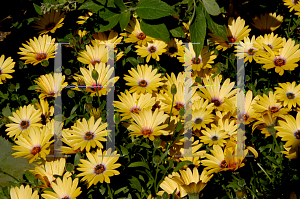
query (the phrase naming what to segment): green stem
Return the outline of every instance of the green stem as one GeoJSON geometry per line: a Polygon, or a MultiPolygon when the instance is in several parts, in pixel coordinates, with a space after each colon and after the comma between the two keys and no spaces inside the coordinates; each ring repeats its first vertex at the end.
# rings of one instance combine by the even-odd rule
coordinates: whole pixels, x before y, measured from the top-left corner
{"type": "Polygon", "coordinates": [[[249,187],[245,186],[252,194],[254,196],[258,199],[258,197],[256,195],[249,187]]]}
{"type": "Polygon", "coordinates": [[[168,124],[170,125],[171,116],[174,102],[174,94],[172,98],[172,103],[171,108],[169,120],[168,124]]]}
{"type": "Polygon", "coordinates": [[[254,179],[254,190],[258,189],[255,187],[257,187],[256,183],[256,179],[255,175],[256,177],[255,172],[253,168],[252,162],[250,162],[250,165],[254,179]]]}
{"type": "Polygon", "coordinates": [[[158,191],[157,189],[158,189],[156,185],[157,176],[158,172],[158,164],[155,166],[157,167],[156,171],[155,180],[154,178],[154,183],[155,193],[159,192],[158,191]]]}
{"type": "Polygon", "coordinates": [[[17,178],[13,176],[8,173],[7,173],[1,169],[0,172],[1,173],[2,172],[4,174],[9,176],[19,182],[21,182],[21,181],[17,179],[17,178]]]}
{"type": "Polygon", "coordinates": [[[109,183],[107,183],[108,191],[110,198],[113,199],[113,197],[111,189],[109,183]]]}
{"type": "Polygon", "coordinates": [[[272,179],[271,179],[262,166],[258,163],[257,164],[266,175],[271,182],[273,183],[272,179]]]}
{"type": "Polygon", "coordinates": [[[98,90],[97,82],[96,82],[97,96],[98,97],[99,109],[100,111],[100,108],[101,104],[99,95],[98,90]]]}

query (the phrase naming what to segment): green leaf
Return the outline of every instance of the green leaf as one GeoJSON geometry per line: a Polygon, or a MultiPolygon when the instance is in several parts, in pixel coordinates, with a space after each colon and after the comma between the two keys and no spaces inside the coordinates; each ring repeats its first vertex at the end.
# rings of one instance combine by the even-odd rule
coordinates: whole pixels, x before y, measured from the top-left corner
{"type": "Polygon", "coordinates": [[[108,30],[111,29],[116,26],[120,19],[120,13],[116,13],[109,10],[110,9],[105,8],[105,10],[100,12],[99,13],[99,17],[100,17],[105,21],[102,23],[100,23],[100,31],[103,32],[108,30]]]}
{"type": "Polygon", "coordinates": [[[143,19],[156,19],[167,16],[172,15],[176,15],[176,12],[166,3],[162,1],[158,0],[140,0],[136,8],[136,11],[137,15],[143,19]]]}
{"type": "Polygon", "coordinates": [[[185,36],[185,34],[181,27],[177,27],[175,28],[170,30],[170,32],[174,38],[175,37],[184,38],[185,36]]]}
{"type": "Polygon", "coordinates": [[[128,167],[144,167],[150,170],[149,165],[145,162],[135,162],[131,163],[128,167]]]}
{"type": "Polygon", "coordinates": [[[120,145],[121,151],[123,155],[124,156],[128,155],[129,152],[128,151],[125,147],[121,146],[120,145]]]}
{"type": "Polygon", "coordinates": [[[144,142],[139,146],[141,146],[146,148],[150,148],[152,147],[148,144],[144,142]]]}
{"type": "Polygon", "coordinates": [[[127,193],[124,191],[129,188],[126,187],[123,187],[119,189],[114,192],[114,195],[116,195],[121,192],[123,191],[123,193],[127,193]]]}
{"type": "Polygon", "coordinates": [[[34,3],[33,4],[34,7],[36,12],[40,15],[42,15],[41,8],[41,7],[34,3]]]}
{"type": "Polygon", "coordinates": [[[36,87],[40,87],[37,85],[33,85],[29,87],[28,90],[36,90],[36,87]]]}
{"type": "Polygon", "coordinates": [[[220,8],[216,1],[214,0],[202,0],[203,3],[205,8],[208,13],[215,16],[220,14],[221,12],[220,8]]]}
{"type": "Polygon", "coordinates": [[[81,153],[78,151],[75,156],[74,161],[74,166],[77,166],[80,162],[81,157],[81,153]]]}
{"type": "Polygon", "coordinates": [[[66,170],[70,172],[73,172],[74,168],[74,165],[70,163],[67,163],[66,166],[66,170]]]}
{"type": "Polygon", "coordinates": [[[183,125],[181,121],[180,120],[175,129],[175,132],[178,132],[182,129],[183,125]]]}
{"type": "Polygon", "coordinates": [[[177,172],[178,171],[184,166],[193,162],[189,161],[183,161],[179,163],[178,164],[175,168],[173,172],[177,172]]]}
{"type": "Polygon", "coordinates": [[[164,161],[165,157],[166,157],[170,150],[170,149],[166,151],[165,151],[163,155],[161,156],[161,160],[164,161]]]}
{"type": "Polygon", "coordinates": [[[70,116],[73,115],[73,114],[76,110],[78,108],[79,104],[76,104],[72,109],[70,113],[70,116]]]}
{"type": "Polygon", "coordinates": [[[132,183],[131,186],[131,187],[139,191],[140,193],[141,191],[141,185],[139,181],[136,177],[132,176],[132,178],[128,180],[132,183]]]}
{"type": "Polygon", "coordinates": [[[27,170],[25,172],[25,176],[28,181],[32,183],[34,182],[35,177],[32,173],[27,170]]]}
{"type": "Polygon", "coordinates": [[[221,17],[217,18],[213,17],[213,19],[206,11],[206,17],[208,29],[209,28],[213,34],[220,36],[226,41],[228,41],[227,35],[227,31],[225,26],[224,23],[221,23],[222,18],[221,17]],[[220,20],[217,20],[218,19],[220,20]]]}
{"type": "Polygon", "coordinates": [[[126,60],[126,62],[130,62],[134,67],[137,67],[138,63],[138,61],[133,57],[128,57],[126,60]]]}
{"type": "Polygon", "coordinates": [[[165,24],[163,23],[158,24],[154,24],[153,22],[145,20],[142,20],[140,24],[141,30],[148,36],[152,37],[156,39],[160,39],[168,43],[170,39],[169,36],[169,32],[165,24]]]}
{"type": "Polygon", "coordinates": [[[78,10],[87,9],[91,11],[96,13],[97,12],[102,8],[103,8],[103,6],[95,3],[91,0],[89,0],[85,2],[78,8],[78,10]]]}
{"type": "Polygon", "coordinates": [[[197,6],[195,17],[190,26],[191,41],[193,44],[193,48],[195,52],[197,58],[199,56],[204,44],[204,41],[206,33],[206,21],[205,16],[202,9],[198,7],[197,6]],[[200,27],[202,28],[199,28],[200,27]]]}
{"type": "Polygon", "coordinates": [[[85,1],[83,0],[75,0],[79,3],[83,3],[85,1]]]}
{"type": "Polygon", "coordinates": [[[123,12],[127,9],[127,8],[124,3],[123,0],[114,0],[115,6],[116,4],[118,8],[123,12]]]}
{"type": "Polygon", "coordinates": [[[169,194],[166,192],[164,192],[162,196],[163,199],[169,199],[169,194]]]}
{"type": "Polygon", "coordinates": [[[9,107],[9,105],[8,103],[6,107],[2,109],[2,113],[5,117],[12,116],[12,113],[9,107]]]}
{"type": "Polygon", "coordinates": [[[131,13],[129,12],[123,12],[125,13],[121,13],[120,17],[120,21],[119,21],[121,29],[122,32],[126,27],[130,20],[131,13]]]}

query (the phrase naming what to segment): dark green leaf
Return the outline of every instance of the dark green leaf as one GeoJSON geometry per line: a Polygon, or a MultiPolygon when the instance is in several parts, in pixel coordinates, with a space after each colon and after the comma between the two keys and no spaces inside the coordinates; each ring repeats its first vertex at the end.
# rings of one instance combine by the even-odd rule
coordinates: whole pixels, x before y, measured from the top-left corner
{"type": "Polygon", "coordinates": [[[41,8],[41,7],[34,3],[33,4],[34,7],[36,12],[40,15],[42,15],[41,8]]]}
{"type": "Polygon", "coordinates": [[[150,148],[152,147],[148,144],[144,142],[139,146],[141,146],[146,148],[150,148]]]}
{"type": "Polygon", "coordinates": [[[128,151],[125,147],[121,146],[120,146],[123,157],[124,156],[128,155],[129,152],[128,151]]]}
{"type": "Polygon", "coordinates": [[[228,41],[227,35],[227,31],[225,26],[224,23],[221,23],[221,17],[218,18],[214,17],[213,18],[206,12],[207,27],[210,29],[213,34],[220,36],[225,40],[228,41]],[[218,19],[220,20],[217,20],[218,19]]]}
{"type": "Polygon", "coordinates": [[[131,187],[139,191],[140,193],[141,191],[141,185],[139,181],[136,177],[132,176],[132,178],[128,180],[132,183],[131,186],[131,187]]]}
{"type": "Polygon", "coordinates": [[[161,159],[163,162],[165,158],[170,150],[170,149],[166,151],[165,151],[163,155],[162,154],[161,159]]]}
{"type": "Polygon", "coordinates": [[[156,24],[148,20],[144,20],[140,22],[141,30],[147,35],[156,39],[160,39],[168,43],[170,38],[169,37],[169,32],[165,24],[164,23],[156,24]]]}
{"type": "Polygon", "coordinates": [[[33,183],[34,181],[35,176],[30,172],[27,170],[25,172],[25,176],[26,178],[29,182],[33,183]]]}
{"type": "Polygon", "coordinates": [[[83,0],[75,0],[79,3],[83,3],[85,1],[83,0]]]}
{"type": "Polygon", "coordinates": [[[103,32],[108,30],[111,29],[116,26],[120,19],[120,13],[116,13],[109,10],[110,9],[105,8],[105,10],[100,12],[99,11],[99,16],[104,20],[101,24],[100,22],[100,31],[103,32]]]}
{"type": "Polygon", "coordinates": [[[162,196],[163,199],[169,199],[169,194],[166,192],[164,192],[162,196]]]}
{"type": "Polygon", "coordinates": [[[176,15],[176,12],[166,3],[162,1],[158,0],[140,0],[137,6],[136,12],[138,16],[142,18],[143,19],[156,19],[167,16],[172,15],[176,15]]]}
{"type": "Polygon", "coordinates": [[[9,104],[7,104],[5,108],[2,109],[2,113],[5,117],[12,116],[12,113],[9,107],[9,104]]]}
{"type": "Polygon", "coordinates": [[[77,166],[79,163],[80,165],[81,153],[78,151],[75,156],[74,161],[74,166],[77,166]]]}
{"type": "Polygon", "coordinates": [[[124,3],[123,0],[114,0],[114,2],[121,11],[124,12],[127,8],[124,3]]]}
{"type": "Polygon", "coordinates": [[[78,108],[79,104],[76,104],[72,109],[70,113],[70,116],[73,115],[73,114],[76,110],[78,108]]]}
{"type": "Polygon", "coordinates": [[[127,186],[125,187],[123,187],[119,189],[114,192],[114,195],[116,195],[121,192],[123,191],[123,193],[127,193],[124,191],[128,189],[127,186]]]}
{"type": "Polygon", "coordinates": [[[128,57],[126,60],[126,62],[130,62],[134,67],[137,67],[138,63],[136,59],[133,57],[128,57]]]}
{"type": "Polygon", "coordinates": [[[219,6],[215,0],[202,0],[203,3],[205,8],[208,13],[215,16],[220,14],[221,12],[220,8],[219,7],[219,6]]]}
{"type": "Polygon", "coordinates": [[[144,167],[150,170],[149,165],[145,162],[135,162],[131,163],[128,167],[144,167]]]}
{"type": "Polygon", "coordinates": [[[121,31],[123,31],[126,27],[130,20],[131,13],[129,12],[123,12],[125,13],[121,13],[120,17],[120,21],[119,24],[120,22],[121,31]]]}
{"type": "Polygon", "coordinates": [[[73,172],[74,168],[74,165],[70,163],[67,163],[66,166],[66,170],[70,172],[73,172]]]}
{"type": "Polygon", "coordinates": [[[183,161],[179,163],[178,164],[175,168],[173,172],[177,172],[178,171],[184,166],[193,162],[189,161],[183,161]]]}
{"type": "Polygon", "coordinates": [[[87,9],[93,12],[97,12],[102,8],[104,7],[100,5],[95,3],[91,0],[89,0],[85,2],[78,8],[78,10],[87,9]]]}
{"type": "Polygon", "coordinates": [[[175,28],[170,30],[170,32],[174,38],[175,37],[184,38],[185,37],[185,33],[183,31],[181,27],[177,27],[175,28]]]}

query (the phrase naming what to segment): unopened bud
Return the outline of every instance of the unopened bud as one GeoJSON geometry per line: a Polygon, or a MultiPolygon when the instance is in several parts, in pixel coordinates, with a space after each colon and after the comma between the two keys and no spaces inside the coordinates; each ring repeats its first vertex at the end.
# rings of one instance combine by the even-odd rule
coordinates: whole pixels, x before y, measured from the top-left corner
{"type": "Polygon", "coordinates": [[[119,124],[121,120],[120,114],[117,112],[114,116],[114,118],[115,124],[119,124]]]}
{"type": "Polygon", "coordinates": [[[92,106],[92,104],[91,103],[87,103],[85,104],[85,108],[88,112],[92,106]]]}
{"type": "Polygon", "coordinates": [[[77,81],[77,84],[80,90],[83,91],[87,88],[85,88],[85,83],[83,79],[81,78],[80,77],[77,81]]]}
{"type": "Polygon", "coordinates": [[[64,71],[66,75],[71,75],[71,73],[72,73],[70,69],[65,69],[64,71]]]}
{"type": "Polygon", "coordinates": [[[171,87],[171,94],[174,95],[177,93],[177,89],[175,84],[174,83],[171,87]]]}
{"type": "Polygon", "coordinates": [[[96,82],[97,82],[99,75],[98,73],[94,68],[92,72],[92,77],[95,81],[96,82]]]}
{"type": "Polygon", "coordinates": [[[155,164],[160,164],[161,162],[161,157],[159,155],[155,155],[153,158],[154,165],[155,164]]]}
{"type": "Polygon", "coordinates": [[[90,110],[90,115],[94,117],[96,121],[99,117],[100,119],[101,114],[100,110],[98,109],[100,108],[94,108],[90,110]]]}
{"type": "Polygon", "coordinates": [[[161,139],[160,138],[156,138],[153,142],[154,147],[157,148],[159,147],[161,143],[161,139]]]}
{"type": "Polygon", "coordinates": [[[67,93],[68,97],[72,98],[75,97],[75,92],[72,90],[68,90],[67,93]]]}
{"type": "Polygon", "coordinates": [[[49,65],[49,61],[47,60],[42,60],[41,63],[42,66],[47,67],[49,65]]]}
{"type": "Polygon", "coordinates": [[[185,112],[184,107],[183,107],[179,110],[179,114],[182,118],[183,117],[185,112]]]}

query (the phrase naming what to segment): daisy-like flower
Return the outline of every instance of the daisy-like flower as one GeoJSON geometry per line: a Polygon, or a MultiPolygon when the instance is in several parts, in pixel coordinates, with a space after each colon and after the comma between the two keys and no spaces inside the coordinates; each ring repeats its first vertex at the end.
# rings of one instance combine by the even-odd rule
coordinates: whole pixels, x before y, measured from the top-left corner
{"type": "Polygon", "coordinates": [[[283,16],[279,15],[276,16],[276,13],[266,13],[264,14],[260,14],[260,17],[256,16],[252,18],[253,23],[251,23],[253,26],[262,31],[268,33],[275,31],[280,26],[283,21],[283,16]]]}
{"type": "Polygon", "coordinates": [[[126,37],[128,37],[124,39],[125,43],[136,43],[141,46],[142,45],[146,45],[148,41],[149,42],[153,40],[153,38],[146,35],[141,31],[140,24],[137,18],[135,17],[133,17],[133,19],[129,21],[129,25],[126,26],[125,31],[130,32],[128,33],[121,33],[119,34],[126,37]]]}
{"type": "Polygon", "coordinates": [[[193,130],[197,130],[196,129],[200,130],[201,128],[205,128],[208,123],[213,122],[213,119],[214,115],[212,114],[213,108],[214,110],[213,105],[215,104],[211,103],[209,105],[209,101],[205,99],[205,103],[203,98],[199,99],[201,100],[194,101],[193,105],[192,106],[192,110],[193,130]]]}
{"type": "Polygon", "coordinates": [[[295,86],[296,82],[295,81],[291,83],[289,82],[283,83],[279,83],[279,86],[281,87],[275,87],[276,91],[275,90],[276,98],[277,100],[282,102],[284,107],[288,106],[288,109],[290,109],[293,107],[300,106],[300,85],[295,86]]]}
{"type": "Polygon", "coordinates": [[[203,78],[204,86],[205,84],[204,88],[199,86],[202,93],[199,92],[199,94],[202,98],[207,99],[212,103],[214,103],[214,108],[220,111],[227,111],[225,112],[231,111],[234,107],[235,109],[236,99],[236,94],[237,90],[236,89],[232,90],[232,87],[233,89],[235,83],[233,82],[230,83],[230,79],[228,77],[225,81],[221,87],[220,84],[220,80],[218,76],[217,76],[213,79],[213,81],[211,77],[207,78],[203,78]]]}
{"type": "Polygon", "coordinates": [[[226,143],[225,139],[229,137],[228,134],[228,132],[225,132],[223,129],[222,131],[219,125],[218,127],[214,124],[212,124],[211,127],[211,129],[207,128],[206,129],[201,131],[204,135],[205,136],[200,136],[201,142],[203,142],[205,144],[209,144],[209,146],[213,145],[217,145],[224,146],[225,142],[226,143]]]}
{"type": "Polygon", "coordinates": [[[204,189],[207,184],[207,183],[213,176],[213,174],[207,174],[209,173],[205,170],[202,171],[201,175],[199,175],[198,170],[195,166],[192,172],[190,168],[185,169],[187,170],[180,170],[180,177],[176,176],[172,177],[172,179],[182,186],[182,187],[187,193],[190,199],[191,198],[199,198],[199,196],[200,192],[204,189]]]}
{"type": "Polygon", "coordinates": [[[54,192],[50,191],[44,191],[44,194],[40,195],[44,198],[47,199],[76,199],[81,193],[82,192],[80,187],[76,187],[78,186],[78,178],[76,178],[73,180],[72,181],[72,177],[70,177],[64,176],[62,181],[60,178],[57,178],[56,183],[55,182],[51,182],[51,186],[54,192]]]}
{"type": "Polygon", "coordinates": [[[38,31],[39,29],[39,34],[44,34],[49,32],[50,31],[51,33],[55,33],[55,31],[59,28],[61,28],[64,23],[62,23],[65,17],[65,15],[64,13],[60,13],[60,9],[58,12],[54,10],[53,10],[49,13],[43,14],[43,17],[39,16],[39,20],[35,19],[35,24],[37,25],[32,27],[35,27],[38,31]]]}
{"type": "Polygon", "coordinates": [[[89,17],[90,17],[94,14],[92,12],[88,12],[85,16],[80,16],[78,17],[78,21],[76,23],[80,25],[81,25],[87,21],[89,17]]]}
{"type": "Polygon", "coordinates": [[[30,185],[26,185],[24,188],[24,185],[19,186],[21,187],[12,187],[10,190],[10,199],[19,199],[23,198],[30,199],[39,199],[38,190],[35,190],[32,194],[32,187],[31,189],[30,185]]]}
{"type": "Polygon", "coordinates": [[[41,75],[38,79],[38,81],[34,80],[34,82],[38,84],[39,87],[35,87],[36,90],[37,88],[36,92],[41,92],[41,94],[39,96],[40,99],[43,99],[47,97],[56,97],[61,95],[61,90],[68,85],[68,83],[63,81],[65,81],[65,76],[60,73],[54,73],[54,78],[53,76],[50,72],[49,74],[43,75],[41,75]]]}
{"type": "Polygon", "coordinates": [[[53,106],[49,107],[49,105],[48,101],[44,99],[40,99],[40,103],[36,103],[35,105],[37,108],[37,109],[41,111],[41,121],[43,125],[46,125],[50,120],[49,116],[53,116],[54,111],[54,107],[53,106]]]}
{"type": "Polygon", "coordinates": [[[299,4],[298,1],[299,0],[283,0],[284,4],[285,5],[290,9],[289,12],[292,12],[295,8],[296,10],[297,5],[299,4]]]}
{"type": "Polygon", "coordinates": [[[121,93],[121,97],[119,94],[118,96],[121,102],[117,101],[114,101],[115,107],[119,108],[116,111],[123,113],[121,115],[122,117],[121,121],[132,118],[131,117],[131,113],[135,113],[139,114],[139,110],[140,111],[144,109],[150,109],[155,103],[155,99],[152,95],[148,93],[146,94],[142,94],[139,96],[136,92],[132,94],[129,93],[128,90],[125,90],[125,93],[121,93]]]}
{"type": "Polygon", "coordinates": [[[295,42],[291,39],[290,38],[287,42],[285,38],[283,38],[283,46],[285,46],[281,49],[279,49],[279,51],[278,55],[275,55],[275,54],[267,45],[263,44],[264,48],[269,52],[265,54],[260,54],[260,57],[258,57],[258,63],[265,64],[262,68],[268,69],[276,67],[275,68],[275,72],[282,76],[284,74],[284,70],[294,70],[298,65],[297,63],[300,59],[300,53],[299,44],[295,45],[294,46],[295,42]]]}
{"type": "Polygon", "coordinates": [[[90,110],[90,114],[91,118],[93,116],[95,119],[96,121],[99,117],[100,119],[101,114],[101,110],[100,112],[99,108],[94,108],[90,110]]]}
{"type": "Polygon", "coordinates": [[[237,129],[236,120],[233,120],[229,121],[229,119],[225,119],[225,121],[221,120],[223,119],[221,117],[218,122],[218,126],[220,127],[220,130],[226,132],[228,136],[232,136],[237,134],[237,129]]]}
{"type": "Polygon", "coordinates": [[[86,45],[86,50],[79,52],[80,57],[77,58],[78,60],[84,64],[91,64],[94,66],[98,63],[107,63],[107,49],[105,46],[105,44],[99,44],[95,42],[93,43],[96,45],[86,45]]]}
{"type": "Polygon", "coordinates": [[[40,117],[41,113],[40,111],[35,109],[33,105],[27,105],[29,106],[25,106],[18,108],[20,109],[15,111],[17,112],[13,112],[13,116],[7,117],[15,123],[6,124],[6,127],[9,127],[4,131],[6,131],[8,136],[11,137],[15,136],[14,140],[15,139],[22,133],[26,133],[31,129],[34,127],[40,127],[44,126],[40,123],[41,119],[40,117]]]}
{"type": "MultiPolygon", "coordinates": [[[[123,37],[118,37],[118,33],[113,30],[111,30],[108,37],[107,36],[104,32],[96,33],[91,35],[93,36],[95,40],[92,40],[92,43],[103,44],[107,47],[111,47],[109,46],[120,43],[123,37]]],[[[93,44],[94,46],[96,45],[94,44],[93,44]]]]}
{"type": "Polygon", "coordinates": [[[214,62],[213,60],[217,57],[217,55],[213,55],[214,53],[214,51],[208,52],[209,48],[209,46],[207,46],[204,48],[203,48],[198,57],[198,59],[194,56],[196,56],[192,45],[190,42],[187,50],[185,47],[185,54],[182,54],[182,56],[178,57],[178,60],[183,63],[184,66],[188,66],[185,62],[185,58],[187,57],[191,58],[192,70],[195,71],[199,71],[202,69],[208,68],[212,68],[211,64],[215,63],[214,62]]]}
{"type": "Polygon", "coordinates": [[[286,151],[282,151],[280,152],[286,155],[285,157],[291,159],[297,159],[299,155],[300,151],[300,147],[299,146],[293,147],[286,147],[285,145],[283,146],[285,150],[286,151]]]}
{"type": "MultiPolygon", "coordinates": [[[[63,129],[62,132],[62,141],[68,146],[60,146],[62,147],[58,149],[59,154],[60,153],[66,154],[70,155],[68,154],[76,154],[78,152],[80,152],[80,153],[84,151],[86,150],[81,151],[80,148],[75,149],[75,148],[78,143],[71,144],[73,143],[70,142],[72,141],[66,138],[72,136],[72,134],[67,131],[71,129],[63,129]]],[[[75,122],[74,127],[76,124],[75,122]]]]}
{"type": "Polygon", "coordinates": [[[222,49],[224,51],[229,48],[231,48],[233,43],[237,43],[242,40],[246,37],[249,36],[249,32],[252,30],[247,28],[250,26],[245,26],[245,20],[238,17],[235,21],[231,16],[228,20],[228,29],[226,26],[228,42],[221,37],[222,36],[215,35],[211,33],[207,33],[211,36],[210,40],[216,44],[220,44],[216,47],[217,50],[221,50],[222,49]]]}
{"type": "MultiPolygon", "coordinates": [[[[261,115],[257,114],[255,110],[252,105],[256,103],[256,102],[259,98],[258,95],[254,97],[254,99],[252,99],[253,97],[253,92],[250,90],[248,90],[245,97],[239,93],[238,96],[238,102],[243,102],[243,101],[245,102],[241,104],[244,105],[244,113],[241,112],[242,108],[241,108],[239,103],[238,105],[238,118],[241,122],[245,122],[245,125],[247,125],[254,121],[254,120],[261,115]]],[[[240,90],[237,92],[245,92],[240,90]]]]}
{"type": "Polygon", "coordinates": [[[50,150],[49,148],[50,144],[54,142],[54,140],[50,141],[49,141],[52,136],[51,132],[50,132],[45,126],[41,129],[37,127],[32,128],[25,134],[20,135],[16,141],[14,142],[18,145],[13,146],[12,148],[18,152],[12,153],[16,157],[15,158],[24,156],[24,157],[29,159],[29,163],[31,163],[37,159],[38,158],[46,159],[46,155],[50,154],[50,150]]]}
{"type": "Polygon", "coordinates": [[[80,148],[80,150],[86,149],[86,151],[90,151],[91,146],[92,148],[96,147],[103,148],[103,144],[99,141],[106,141],[106,138],[104,138],[110,131],[106,131],[107,123],[100,125],[102,119],[101,117],[95,122],[93,115],[87,122],[85,118],[82,119],[82,123],[80,119],[76,120],[76,125],[72,126],[72,130],[68,130],[68,132],[72,135],[70,135],[66,137],[71,143],[71,145],[76,144],[76,145],[74,149],[76,150],[76,149],[80,148]]]}
{"type": "Polygon", "coordinates": [[[109,177],[120,174],[119,171],[115,170],[117,168],[121,166],[121,164],[117,163],[119,156],[116,151],[112,152],[110,147],[108,150],[103,152],[103,154],[101,149],[96,149],[98,150],[94,153],[86,153],[88,160],[88,161],[84,159],[80,159],[81,164],[77,165],[79,166],[78,170],[83,172],[77,175],[79,177],[85,176],[80,180],[83,181],[87,181],[88,183],[88,189],[91,185],[95,185],[99,182],[103,183],[105,181],[106,183],[110,183],[110,179],[109,177]]]}
{"type": "Polygon", "coordinates": [[[175,175],[176,176],[180,178],[180,175],[176,172],[172,172],[174,173],[170,174],[164,178],[165,179],[161,182],[160,186],[163,190],[158,192],[157,195],[162,196],[163,193],[166,192],[170,195],[172,195],[175,189],[176,189],[175,195],[174,199],[178,199],[182,198],[187,195],[186,191],[175,181],[172,179],[175,175]]]}
{"type": "MultiPolygon", "coordinates": [[[[113,78],[111,78],[114,68],[109,66],[106,67],[106,64],[101,62],[100,65],[98,62],[93,68],[93,64],[89,64],[88,69],[84,68],[80,68],[82,75],[77,75],[77,76],[73,78],[78,82],[79,80],[83,80],[85,82],[82,84],[86,85],[86,92],[91,92],[90,96],[92,96],[92,97],[97,94],[97,89],[98,91],[99,96],[106,95],[107,95],[107,91],[110,91],[111,87],[115,84],[114,83],[118,81],[119,77],[117,76],[113,78]],[[94,69],[98,72],[98,77],[97,81],[93,80],[92,73],[94,69]]],[[[76,90],[80,91],[80,89],[78,88],[73,89],[76,90]]],[[[77,83],[73,83],[73,85],[79,84],[77,83]]]]}
{"type": "MultiPolygon", "coordinates": [[[[56,178],[53,176],[56,175],[63,176],[64,171],[65,172],[66,159],[65,158],[61,158],[53,161],[46,161],[45,164],[38,166],[35,167],[34,170],[29,170],[32,174],[36,176],[44,185],[40,185],[37,187],[45,189],[46,188],[51,188],[51,182],[56,182],[56,178]]],[[[70,172],[66,172],[64,175],[65,175],[70,178],[71,174],[70,172]]]]}
{"type": "Polygon", "coordinates": [[[284,115],[287,114],[288,110],[282,107],[281,103],[279,103],[276,99],[276,94],[272,94],[274,93],[271,91],[269,93],[269,98],[267,95],[263,94],[263,97],[259,95],[259,99],[261,100],[257,100],[252,106],[257,113],[261,113],[263,114],[269,111],[270,111],[272,115],[276,116],[280,115],[284,115]]]}
{"type": "MultiPolygon", "coordinates": [[[[199,140],[198,140],[194,142],[192,147],[188,149],[183,148],[183,145],[180,149],[180,154],[184,157],[180,157],[179,160],[180,161],[191,161],[192,163],[188,165],[193,165],[197,168],[200,166],[200,159],[206,157],[204,156],[206,152],[205,150],[198,151],[202,146],[204,144],[199,144],[199,140]]],[[[184,169],[188,168],[189,167],[186,165],[181,168],[184,169]]],[[[187,139],[186,140],[187,142],[187,139]]]]}
{"type": "Polygon", "coordinates": [[[56,48],[57,49],[58,44],[54,44],[55,40],[55,38],[52,39],[51,36],[47,35],[42,35],[44,36],[39,36],[38,39],[35,36],[33,41],[31,38],[28,43],[26,40],[27,44],[22,44],[24,48],[18,48],[22,51],[17,53],[24,56],[19,59],[26,60],[25,64],[31,63],[30,64],[36,65],[44,60],[49,60],[50,58],[54,58],[56,48]]]}
{"type": "Polygon", "coordinates": [[[255,36],[253,35],[250,41],[249,37],[247,37],[244,38],[244,43],[240,41],[240,45],[237,46],[237,50],[234,52],[237,52],[237,57],[238,55],[239,59],[243,59],[244,57],[244,62],[245,62],[249,61],[251,64],[252,60],[256,60],[254,61],[258,60],[256,59],[257,53],[256,54],[257,49],[254,46],[255,40],[255,36]]]}
{"type": "Polygon", "coordinates": [[[143,93],[147,93],[145,92],[152,94],[153,91],[157,91],[157,87],[158,87],[164,84],[161,81],[160,74],[155,74],[157,73],[157,69],[152,70],[152,66],[150,64],[149,67],[146,63],[146,65],[138,65],[137,67],[137,71],[134,69],[128,70],[128,71],[131,76],[125,75],[124,79],[129,83],[126,83],[126,85],[131,86],[131,87],[129,91],[130,93],[135,92],[139,93],[137,94],[143,93]]]}
{"type": "Polygon", "coordinates": [[[15,70],[13,70],[15,64],[16,63],[12,61],[14,60],[10,58],[12,57],[7,57],[9,58],[5,59],[5,55],[1,55],[0,60],[0,84],[2,84],[6,82],[6,79],[11,79],[12,77],[12,76],[8,74],[11,73],[15,72],[15,70]]]}
{"type": "MultiPolygon", "coordinates": [[[[252,129],[252,133],[256,128],[262,131],[261,132],[263,135],[264,133],[266,138],[267,137],[271,135],[269,131],[268,132],[268,128],[275,126],[277,119],[279,117],[281,118],[285,118],[285,116],[283,115],[278,115],[278,117],[275,116],[273,115],[275,114],[271,114],[271,111],[266,112],[268,113],[262,114],[261,115],[261,116],[256,118],[257,121],[253,124],[252,129]]],[[[276,136],[277,138],[277,133],[276,136]]]]}
{"type": "Polygon", "coordinates": [[[136,45],[135,47],[137,48],[136,53],[137,51],[137,55],[139,55],[142,57],[147,57],[146,60],[147,64],[149,62],[151,57],[156,60],[158,61],[160,60],[159,56],[163,54],[162,53],[166,52],[166,50],[167,44],[164,42],[159,40],[155,40],[152,42],[147,42],[147,46],[140,46],[136,45]]]}
{"type": "Polygon", "coordinates": [[[135,136],[142,136],[145,138],[149,138],[152,142],[155,138],[154,136],[166,135],[170,134],[165,130],[162,130],[168,126],[168,124],[159,125],[162,123],[169,117],[166,113],[165,115],[163,111],[158,111],[158,109],[155,110],[153,114],[150,109],[144,109],[138,114],[132,114],[133,119],[137,123],[133,123],[129,125],[128,129],[132,131],[129,136],[137,135],[135,136]]]}
{"type": "Polygon", "coordinates": [[[183,44],[182,46],[182,41],[175,38],[171,38],[166,48],[166,52],[164,52],[170,56],[170,57],[183,56],[184,56],[184,48],[185,48],[183,44]]]}
{"type": "Polygon", "coordinates": [[[279,125],[274,127],[278,132],[277,133],[278,136],[282,138],[282,141],[288,141],[285,143],[285,147],[290,147],[294,149],[300,147],[300,113],[298,112],[296,116],[296,120],[293,116],[289,115],[283,119],[287,120],[285,121],[280,120],[278,121],[279,125]]]}
{"type": "Polygon", "coordinates": [[[253,46],[258,49],[257,54],[264,53],[268,53],[266,49],[264,48],[263,44],[267,45],[274,53],[276,55],[278,55],[279,51],[283,46],[282,45],[282,38],[277,35],[276,33],[275,37],[273,32],[270,34],[265,34],[264,37],[261,35],[257,38],[255,44],[254,42],[253,46]]]}

